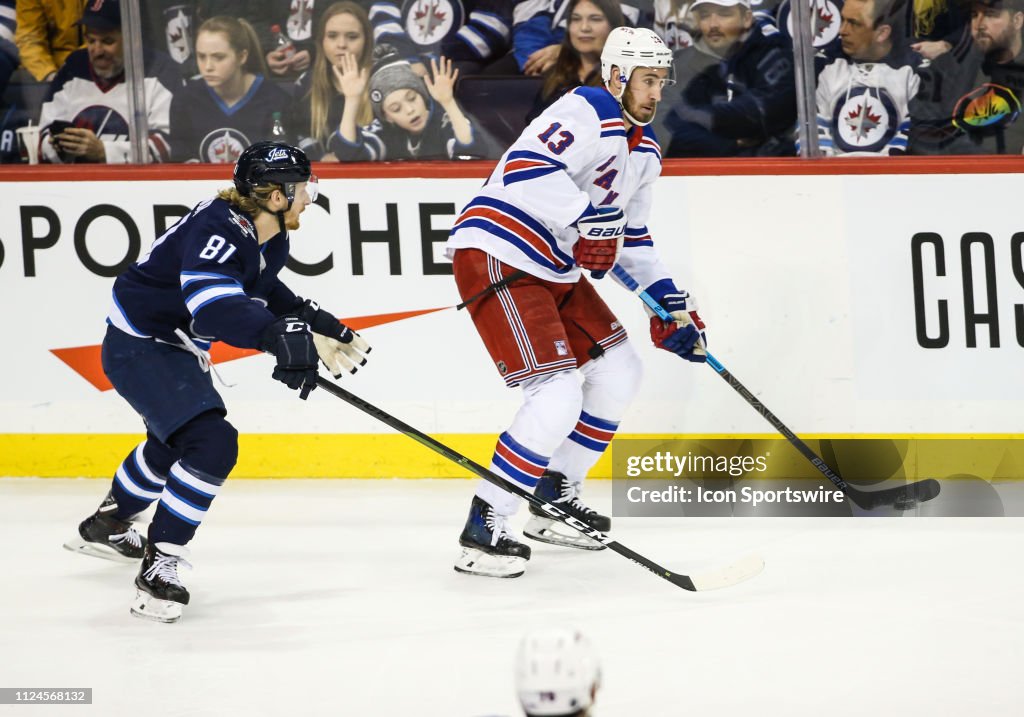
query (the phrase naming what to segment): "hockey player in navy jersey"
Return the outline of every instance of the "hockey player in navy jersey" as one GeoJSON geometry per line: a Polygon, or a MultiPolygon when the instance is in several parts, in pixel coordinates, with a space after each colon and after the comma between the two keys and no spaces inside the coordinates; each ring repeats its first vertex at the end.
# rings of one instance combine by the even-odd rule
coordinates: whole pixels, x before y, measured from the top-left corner
{"type": "MultiPolygon", "coordinates": [[[[602,87],[579,87],[566,94],[535,119],[502,157],[489,179],[456,220],[446,246],[462,298],[485,295],[468,306],[475,325],[506,385],[522,387],[523,403],[509,428],[499,436],[489,469],[599,530],[608,531],[611,523],[580,500],[583,479],[605,450],[639,385],[642,365],[623,328],[581,270],[598,278],[618,263],[673,315],[675,321],[650,320],[653,343],[690,361],[705,361],[702,324],[691,296],[678,288],[657,255],[646,225],[652,201],[652,186],[661,171],[660,149],[650,126],[671,71],[672,54],[652,30],[621,27],[610,32],[601,55],[602,87]]],[[[520,499],[489,483],[480,482],[460,539],[463,550],[454,567],[460,572],[497,577],[522,575],[531,551],[509,531],[508,519],[518,508],[520,499]]],[[[599,549],[604,546],[532,509],[525,535],[537,540],[584,549],[599,549]]]]}
{"type": "Polygon", "coordinates": [[[102,351],[102,367],[116,390],[145,421],[147,438],[130,452],[117,470],[110,491],[97,511],[80,524],[78,537],[64,545],[70,550],[126,562],[142,561],[131,611],[136,616],[164,622],[176,622],[190,597],[177,571],[188,555],[187,546],[236,462],[239,434],[225,418],[227,409],[211,381],[208,348],[215,339],[237,347],[263,350],[277,357],[272,376],[306,397],[315,386],[318,356],[335,376],[364,363],[368,343],[312,301],[299,298],[277,277],[289,254],[289,230],[298,229],[301,214],[316,196],[316,185],[305,153],[284,143],[260,142],[244,150],[235,167],[234,186],[201,203],[154,242],[149,252],[116,279],[102,351]],[[155,501],[159,501],[146,540],[132,527],[131,519],[155,501]]]}

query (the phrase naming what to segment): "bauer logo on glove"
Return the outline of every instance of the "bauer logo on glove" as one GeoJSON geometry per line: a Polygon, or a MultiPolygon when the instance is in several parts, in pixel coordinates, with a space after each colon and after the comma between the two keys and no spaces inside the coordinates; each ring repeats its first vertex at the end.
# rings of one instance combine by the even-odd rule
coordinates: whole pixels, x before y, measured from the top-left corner
{"type": "Polygon", "coordinates": [[[598,279],[614,266],[623,245],[626,219],[621,209],[614,207],[599,207],[595,213],[580,218],[577,222],[579,237],[573,248],[573,256],[578,266],[592,271],[593,278],[598,279]]]}

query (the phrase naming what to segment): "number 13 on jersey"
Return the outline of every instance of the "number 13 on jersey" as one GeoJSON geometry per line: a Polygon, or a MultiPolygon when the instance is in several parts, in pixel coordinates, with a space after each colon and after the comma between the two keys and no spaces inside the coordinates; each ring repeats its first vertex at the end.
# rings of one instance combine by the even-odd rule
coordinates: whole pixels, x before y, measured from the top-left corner
{"type": "Polygon", "coordinates": [[[560,130],[562,123],[556,122],[550,125],[545,131],[538,135],[538,139],[543,143],[545,143],[548,149],[554,154],[560,154],[573,143],[575,139],[572,133],[567,130],[560,130]],[[558,141],[553,141],[551,137],[557,133],[558,141]]]}

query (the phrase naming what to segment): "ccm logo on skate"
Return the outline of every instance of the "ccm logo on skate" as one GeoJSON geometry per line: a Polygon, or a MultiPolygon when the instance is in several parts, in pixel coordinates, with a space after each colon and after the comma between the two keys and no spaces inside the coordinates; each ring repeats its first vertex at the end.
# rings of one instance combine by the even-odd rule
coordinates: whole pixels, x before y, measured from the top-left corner
{"type": "Polygon", "coordinates": [[[539,507],[552,516],[563,520],[568,525],[586,536],[599,542],[606,543],[612,542],[611,538],[603,533],[592,528],[574,517],[569,515],[560,509],[548,503],[544,503],[539,507]]]}

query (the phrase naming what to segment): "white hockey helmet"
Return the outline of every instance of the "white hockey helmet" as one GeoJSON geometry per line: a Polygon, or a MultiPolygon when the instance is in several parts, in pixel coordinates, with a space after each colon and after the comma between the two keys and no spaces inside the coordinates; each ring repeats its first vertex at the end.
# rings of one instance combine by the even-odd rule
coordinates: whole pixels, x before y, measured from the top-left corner
{"type": "Polygon", "coordinates": [[[616,27],[609,33],[601,54],[601,70],[602,78],[606,87],[612,76],[612,67],[619,67],[619,76],[623,87],[627,84],[634,69],[638,67],[667,68],[671,77],[672,71],[672,52],[655,32],[649,29],[626,27],[616,27]]]}
{"type": "Polygon", "coordinates": [[[590,641],[576,629],[552,628],[533,631],[524,636],[518,650],[516,662],[516,689],[524,712],[531,717],[571,714],[592,707],[594,693],[600,684],[600,668],[597,655],[590,641]]]}

